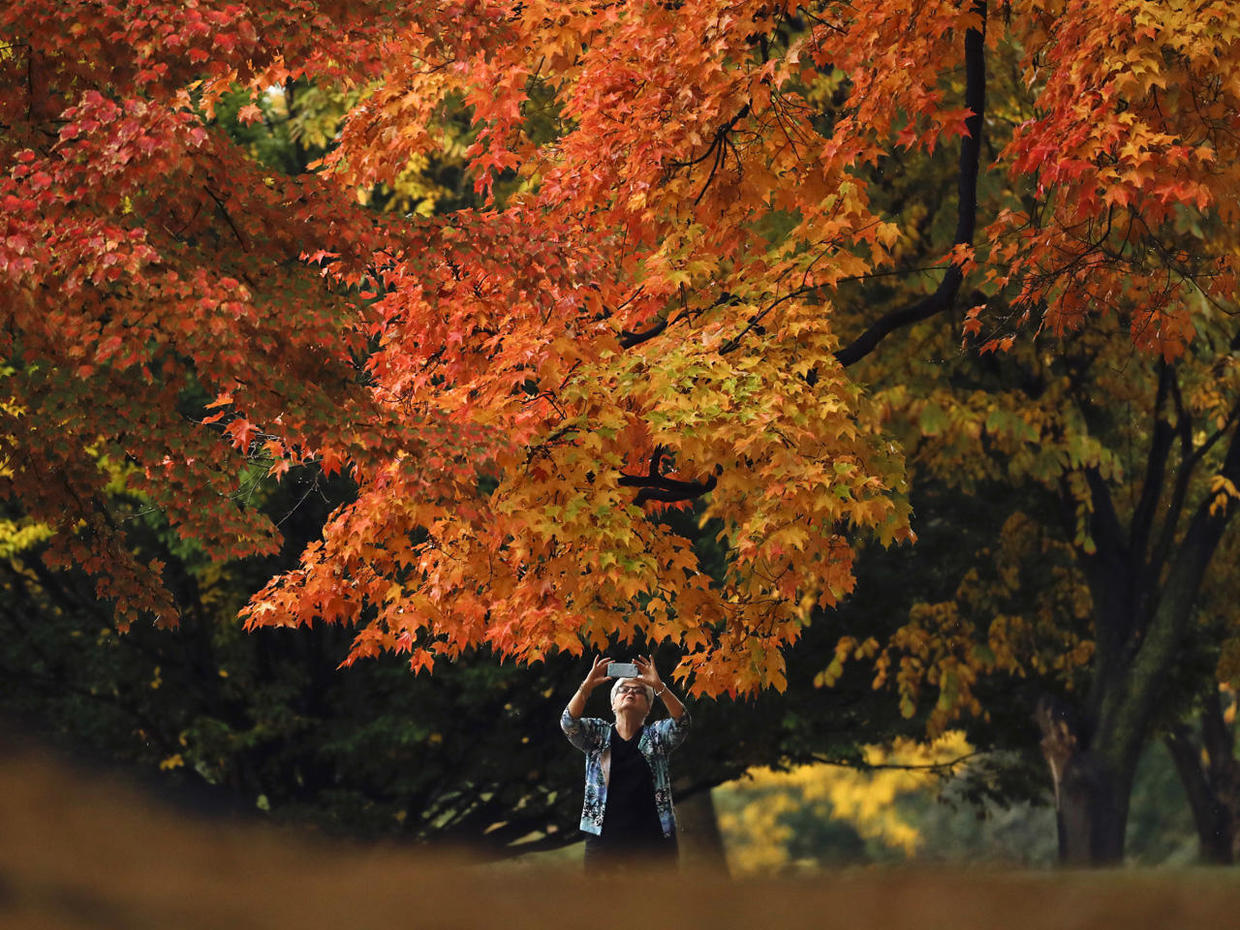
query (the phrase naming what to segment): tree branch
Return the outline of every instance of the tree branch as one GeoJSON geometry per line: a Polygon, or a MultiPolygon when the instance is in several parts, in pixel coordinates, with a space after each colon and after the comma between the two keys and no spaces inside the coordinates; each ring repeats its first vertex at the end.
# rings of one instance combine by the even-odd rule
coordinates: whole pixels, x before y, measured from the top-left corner
{"type": "Polygon", "coordinates": [[[773,310],[782,303],[799,297],[817,290],[817,288],[799,288],[782,297],[777,299],[760,311],[751,316],[742,330],[722,345],[719,351],[720,355],[728,354],[738,348],[743,338],[751,331],[757,331],[762,332],[762,320],[773,310]]]}
{"type": "Polygon", "coordinates": [[[249,246],[246,240],[234,222],[223,200],[209,187],[204,187],[205,191],[216,204],[218,209],[240,244],[243,250],[249,252],[249,246]]]}
{"type": "MultiPolygon", "coordinates": [[[[1233,405],[1223,429],[1217,432],[1195,451],[1192,450],[1191,421],[1184,407],[1177,383],[1173,380],[1171,388],[1179,413],[1178,427],[1184,449],[1170,506],[1155,550],[1149,562],[1150,571],[1157,576],[1170,552],[1176,538],[1176,529],[1188,492],[1193,472],[1207,449],[1213,446],[1221,437],[1226,429],[1232,426],[1240,416],[1240,401],[1233,405]]],[[[1236,456],[1238,444],[1235,431],[1225,461],[1230,462],[1236,456]]],[[[1234,481],[1238,479],[1233,475],[1225,475],[1234,481]]]]}
{"type": "Polygon", "coordinates": [[[1101,541],[1112,552],[1123,553],[1126,549],[1122,527],[1109,489],[1097,467],[1089,467],[1084,472],[1090,492],[1093,510],[1093,534],[1096,542],[1101,541]]]}
{"type": "Polygon", "coordinates": [[[659,319],[652,326],[645,330],[639,331],[622,330],[619,339],[621,346],[626,349],[633,347],[656,337],[664,331],[668,324],[667,319],[659,319]]]}
{"type": "MultiPolygon", "coordinates": [[[[971,246],[975,234],[981,147],[983,140],[983,125],[986,77],[984,35],[987,10],[985,0],[975,0],[974,9],[982,18],[982,28],[968,30],[965,37],[966,105],[973,113],[966,121],[967,136],[963,137],[959,163],[957,226],[953,244],[971,246]]],[[[911,305],[885,314],[851,343],[838,351],[835,356],[842,366],[847,367],[871,353],[883,338],[897,330],[952,308],[963,281],[963,273],[958,265],[952,264],[935,292],[911,305]]]]}
{"type": "Polygon", "coordinates": [[[1135,615],[1134,604],[1126,595],[1133,593],[1127,588],[1114,586],[1111,579],[1131,577],[1127,539],[1115,508],[1110,490],[1097,468],[1091,467],[1083,471],[1089,489],[1092,513],[1090,533],[1095,545],[1094,554],[1081,554],[1081,563],[1085,570],[1095,602],[1096,638],[1102,655],[1099,662],[1107,662],[1136,626],[1144,627],[1149,617],[1135,615]]]}
{"type": "MultiPolygon", "coordinates": [[[[1151,613],[1153,617],[1147,634],[1140,644],[1132,672],[1135,681],[1160,679],[1165,672],[1168,657],[1175,655],[1185,631],[1195,613],[1195,605],[1205,574],[1230,520],[1239,507],[1232,500],[1222,507],[1217,506],[1214,493],[1207,493],[1198,504],[1176,549],[1175,558],[1169,563],[1158,604],[1151,613]]],[[[1240,480],[1240,428],[1233,431],[1227,452],[1218,473],[1234,483],[1240,480]]]]}
{"type": "Polygon", "coordinates": [[[1160,362],[1158,384],[1153,408],[1154,424],[1141,495],[1134,512],[1130,535],[1130,548],[1133,553],[1144,560],[1157,503],[1160,499],[1168,457],[1175,435],[1171,424],[1161,416],[1163,406],[1169,393],[1172,376],[1170,366],[1165,362],[1160,362]]]}
{"type": "Polygon", "coordinates": [[[640,506],[647,501],[677,502],[695,499],[713,489],[717,483],[717,477],[711,474],[703,481],[685,481],[664,477],[659,471],[666,449],[657,445],[650,459],[647,475],[634,475],[622,474],[618,480],[620,486],[641,488],[633,501],[640,506]]]}
{"type": "MultiPolygon", "coordinates": [[[[657,486],[643,486],[634,499],[634,503],[640,505],[648,501],[656,501],[670,503],[692,500],[713,490],[717,483],[717,478],[713,475],[701,482],[684,482],[661,478],[657,486]]],[[[621,484],[625,483],[622,477],[621,484]]]]}
{"type": "Polygon", "coordinates": [[[890,770],[899,771],[922,772],[943,775],[954,774],[957,768],[972,759],[984,754],[982,750],[974,750],[946,761],[934,763],[870,763],[859,760],[845,760],[815,754],[811,757],[815,763],[867,772],[890,770]]]}
{"type": "Polygon", "coordinates": [[[683,307],[676,313],[666,318],[659,318],[646,329],[638,331],[622,329],[618,337],[622,348],[629,349],[657,337],[671,325],[683,321],[692,320],[694,316],[715,308],[737,303],[737,296],[724,290],[711,304],[694,314],[687,306],[683,307]]]}
{"type": "Polygon", "coordinates": [[[675,161],[668,164],[670,168],[692,167],[704,161],[714,153],[718,147],[721,147],[726,137],[742,119],[749,115],[751,108],[750,102],[746,102],[729,120],[718,128],[707,148],[701,156],[685,161],[675,161]]]}

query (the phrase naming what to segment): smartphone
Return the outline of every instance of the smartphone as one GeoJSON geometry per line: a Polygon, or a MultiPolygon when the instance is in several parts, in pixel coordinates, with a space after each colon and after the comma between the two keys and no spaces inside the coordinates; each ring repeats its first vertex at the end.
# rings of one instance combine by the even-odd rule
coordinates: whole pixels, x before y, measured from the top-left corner
{"type": "Polygon", "coordinates": [[[639,673],[636,665],[632,663],[620,662],[610,662],[607,667],[607,673],[608,677],[617,678],[631,678],[638,677],[639,673]]]}

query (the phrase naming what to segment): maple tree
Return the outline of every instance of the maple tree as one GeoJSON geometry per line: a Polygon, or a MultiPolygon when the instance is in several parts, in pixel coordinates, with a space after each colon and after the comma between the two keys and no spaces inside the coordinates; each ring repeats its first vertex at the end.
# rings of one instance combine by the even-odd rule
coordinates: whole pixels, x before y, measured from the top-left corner
{"type": "Polygon", "coordinates": [[[253,466],[246,457],[272,439],[255,422],[279,431],[282,448],[297,446],[329,473],[380,439],[344,431],[340,425],[356,418],[400,434],[400,422],[382,417],[358,377],[366,336],[359,304],[298,259],[317,229],[330,229],[340,264],[365,268],[378,239],[376,218],[319,178],[278,176],[250,158],[212,119],[212,106],[235,81],[292,79],[308,67],[330,75],[334,59],[366,72],[374,11],[357,4],[322,22],[319,34],[299,28],[306,6],[50,3],[8,4],[0,15],[0,151],[4,212],[0,237],[0,306],[4,321],[4,402],[0,411],[0,489],[27,520],[53,528],[48,562],[86,568],[124,626],[141,614],[172,624],[178,614],[157,562],[139,565],[125,539],[125,516],[117,512],[107,491],[120,490],[166,512],[182,536],[221,556],[272,551],[279,543],[274,526],[244,499],[253,466]],[[218,395],[232,396],[251,417],[228,415],[204,430],[203,404],[218,395]]]}
{"type": "MultiPolygon", "coordinates": [[[[47,485],[45,507],[10,498],[0,528],[4,687],[5,710],[69,741],[75,752],[95,752],[162,771],[168,780],[225,787],[247,808],[259,797],[279,817],[299,816],[355,833],[467,839],[492,849],[537,829],[551,846],[569,840],[572,815],[554,799],[577,784],[580,773],[563,765],[543,771],[547,755],[541,720],[573,673],[565,661],[536,670],[486,669],[495,659],[483,655],[412,689],[388,664],[331,676],[347,640],[313,631],[271,631],[239,641],[228,622],[239,600],[318,534],[308,501],[347,500],[343,482],[304,467],[285,474],[285,491],[272,491],[262,448],[255,442],[234,458],[208,435],[194,448],[202,457],[172,455],[185,469],[169,493],[187,495],[180,509],[162,513],[156,496],[135,472],[141,447],[119,462],[67,440],[62,453],[82,455],[91,507],[114,536],[86,538],[106,556],[112,544],[139,568],[128,606],[133,613],[154,603],[180,616],[177,630],[134,629],[121,639],[108,634],[111,623],[127,621],[62,554],[82,484],[47,485]],[[500,718],[528,725],[534,738],[515,750],[506,731],[495,731],[496,745],[477,738],[479,728],[500,718]],[[217,507],[228,520],[240,507],[259,544],[251,546],[227,524],[211,537],[217,507]],[[140,571],[155,559],[159,577],[140,571]],[[203,505],[191,525],[180,518],[203,505]]],[[[258,100],[264,119],[240,128],[233,122],[247,95],[225,94],[205,122],[220,149],[226,149],[270,190],[286,182],[279,170],[298,171],[332,133],[344,95],[313,93],[291,80],[258,100]]],[[[244,254],[226,213],[201,237],[164,242],[189,268],[201,263],[212,274],[234,261],[282,275],[254,311],[275,349],[253,361],[256,378],[278,374],[262,367],[285,350],[278,289],[300,279],[307,301],[339,296],[316,287],[317,271],[299,278],[287,252],[276,269],[265,269],[269,256],[244,254]]],[[[718,740],[704,739],[685,788],[699,791],[773,754],[808,752],[773,725],[790,713],[781,705],[720,711],[725,720],[768,735],[739,748],[717,724],[718,740]]],[[[212,371],[196,372],[194,358],[181,369],[166,364],[162,375],[185,382],[172,411],[155,407],[142,427],[156,448],[183,452],[184,434],[200,429],[212,371]]],[[[139,391],[90,384],[97,372],[77,370],[82,403],[98,390],[119,415],[153,399],[139,391]]],[[[132,222],[142,219],[133,209],[176,203],[184,178],[173,176],[164,187],[153,177],[147,196],[123,206],[132,222]]],[[[420,198],[455,196],[414,177],[397,184],[398,209],[416,208],[420,198]]],[[[289,238],[317,236],[317,213],[295,216],[289,238]]],[[[267,215],[248,229],[254,253],[270,244],[257,233],[282,218],[267,215]]],[[[211,316],[178,322],[179,305],[168,303],[169,322],[188,333],[211,316]]],[[[41,231],[53,226],[48,217],[18,214],[13,219],[41,231]]],[[[5,386],[20,398],[25,374],[15,366],[5,386]]],[[[87,405],[81,428],[107,431],[87,405]]],[[[320,387],[320,370],[304,365],[311,389],[320,387]]],[[[847,745],[850,737],[834,728],[826,743],[847,745]]],[[[44,407],[15,408],[34,423],[44,407]]],[[[56,267],[27,268],[55,281],[56,267]]],[[[112,304],[135,295],[118,291],[104,295],[112,304]]],[[[33,481],[32,471],[6,475],[18,482],[33,481]]],[[[829,705],[820,703],[822,719],[838,719],[829,705]]],[[[793,689],[804,701],[808,677],[793,689]]]]}
{"type": "MultiPolygon", "coordinates": [[[[357,622],[352,658],[400,651],[417,671],[480,646],[525,661],[644,636],[685,650],[678,673],[696,693],[742,693],[785,680],[783,653],[813,616],[852,590],[855,541],[911,539],[902,454],[889,419],[898,398],[869,395],[854,368],[895,331],[929,319],[942,330],[970,280],[963,330],[973,350],[1034,353],[1045,382],[1018,417],[952,405],[948,422],[1011,453],[1013,470],[1055,486],[1080,519],[1069,545],[1093,598],[1094,751],[1110,770],[1102,858],[1122,844],[1124,781],[1147,730],[1158,679],[1192,620],[1192,604],[1227,525],[1240,472],[1228,314],[1234,305],[1238,27],[1228,2],[1068,1],[899,3],[437,1],[399,10],[380,3],[65,4],[27,0],[3,12],[0,292],[6,322],[2,492],[56,532],[49,555],[85,566],[123,621],[145,611],[169,622],[176,612],[155,564],[137,564],[102,491],[112,482],[164,509],[180,533],[219,554],[271,550],[271,522],[235,501],[236,475],[247,456],[278,476],[293,468],[348,469],[358,488],[293,570],[273,580],[245,609],[250,626],[357,622]],[[293,77],[357,91],[319,171],[292,179],[264,171],[212,124],[212,107],[236,85],[259,95],[293,77]],[[853,282],[900,274],[913,232],[883,207],[877,172],[959,146],[953,230],[926,248],[939,280],[876,311],[846,302],[853,282]],[[1113,498],[1119,460],[1071,400],[1074,372],[1127,358],[1156,381],[1143,494],[1125,516],[1113,498]],[[391,189],[444,145],[443,116],[466,108],[472,127],[464,156],[481,205],[440,216],[378,216],[357,204],[359,190],[391,189]],[[714,578],[662,512],[694,504],[727,549],[726,570],[714,578]],[[983,138],[1001,136],[994,168],[1009,192],[976,235],[983,138]],[[988,57],[1013,72],[1000,110],[986,103],[988,57]],[[1155,532],[1163,479],[1174,473],[1169,517],[1155,532]],[[1129,584],[1157,578],[1155,598],[1129,584]]],[[[933,426],[931,403],[906,393],[902,406],[933,426]]],[[[1099,376],[1111,399],[1141,383],[1099,376]]]]}

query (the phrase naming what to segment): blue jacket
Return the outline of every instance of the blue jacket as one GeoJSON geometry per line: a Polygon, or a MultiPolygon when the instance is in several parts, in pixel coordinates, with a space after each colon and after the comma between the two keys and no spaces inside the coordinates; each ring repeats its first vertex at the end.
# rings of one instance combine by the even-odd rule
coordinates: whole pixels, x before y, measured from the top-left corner
{"type": "MultiPolygon", "coordinates": [[[[584,804],[580,826],[581,831],[596,835],[601,835],[606,803],[611,757],[610,742],[612,723],[596,718],[573,718],[566,708],[561,717],[561,726],[570,743],[586,755],[584,804]]],[[[637,746],[647,762],[652,774],[656,807],[665,837],[675,833],[675,819],[667,758],[683,741],[690,727],[690,717],[687,709],[679,719],[666,718],[645,726],[637,746]]]]}

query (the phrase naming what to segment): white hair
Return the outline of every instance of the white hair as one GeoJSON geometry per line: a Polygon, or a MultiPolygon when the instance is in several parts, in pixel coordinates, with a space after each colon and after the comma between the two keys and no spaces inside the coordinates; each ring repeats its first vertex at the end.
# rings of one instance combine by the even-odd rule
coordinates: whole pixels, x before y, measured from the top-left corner
{"type": "Polygon", "coordinates": [[[647,697],[649,706],[648,710],[653,707],[654,699],[655,695],[653,687],[636,678],[618,678],[613,685],[610,694],[610,704],[614,708],[615,703],[619,689],[624,682],[635,682],[643,687],[647,697]]]}

